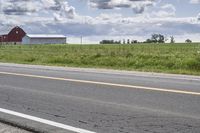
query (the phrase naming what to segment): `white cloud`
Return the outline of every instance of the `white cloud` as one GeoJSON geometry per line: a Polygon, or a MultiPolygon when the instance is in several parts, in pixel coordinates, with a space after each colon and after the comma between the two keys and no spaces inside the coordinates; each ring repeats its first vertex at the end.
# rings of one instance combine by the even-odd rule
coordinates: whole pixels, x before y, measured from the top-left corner
{"type": "Polygon", "coordinates": [[[157,17],[163,17],[161,18],[170,17],[174,17],[176,14],[176,7],[175,9],[174,5],[170,4],[166,4],[162,6],[161,6],[158,11],[151,12],[153,13],[151,14],[157,17]]]}
{"type": "Polygon", "coordinates": [[[195,17],[177,18],[176,15],[176,8],[171,4],[167,4],[159,6],[155,4],[156,0],[90,0],[91,6],[101,9],[129,8],[140,14],[138,14],[126,17],[121,13],[112,13],[112,14],[103,12],[99,15],[91,17],[92,16],[82,16],[76,12],[75,8],[68,3],[67,0],[4,0],[0,0],[0,28],[6,25],[21,25],[27,32],[34,33],[59,33],[72,36],[76,36],[79,41],[79,36],[83,36],[88,41],[92,42],[96,41],[100,41],[101,38],[104,39],[108,38],[113,39],[121,39],[126,38],[143,40],[150,36],[151,34],[156,33],[161,33],[161,34],[178,36],[185,35],[196,35],[199,33],[200,25],[200,14],[195,17]],[[146,7],[154,5],[154,9],[149,9],[146,7]]]}
{"type": "Polygon", "coordinates": [[[18,23],[26,23],[28,19],[29,20],[33,22],[41,20],[41,21],[46,20],[50,21],[51,20],[55,20],[72,19],[76,16],[76,12],[74,7],[68,5],[68,2],[65,0],[20,0],[0,0],[0,9],[1,21],[7,21],[8,18],[10,21],[18,23]],[[24,18],[25,19],[20,19],[20,18],[24,18]]]}
{"type": "Polygon", "coordinates": [[[190,0],[190,3],[197,4],[199,4],[200,2],[200,0],[190,0]]]}

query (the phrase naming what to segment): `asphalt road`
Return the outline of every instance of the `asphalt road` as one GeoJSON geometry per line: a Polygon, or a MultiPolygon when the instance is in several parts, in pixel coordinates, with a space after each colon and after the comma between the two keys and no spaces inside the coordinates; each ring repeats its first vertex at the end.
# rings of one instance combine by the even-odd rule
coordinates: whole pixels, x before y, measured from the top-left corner
{"type": "Polygon", "coordinates": [[[133,72],[125,72],[105,70],[87,69],[60,68],[56,67],[29,66],[25,65],[5,64],[0,64],[0,108],[6,109],[57,122],[79,128],[99,133],[200,133],[200,77],[191,76],[143,73],[133,72]]]}

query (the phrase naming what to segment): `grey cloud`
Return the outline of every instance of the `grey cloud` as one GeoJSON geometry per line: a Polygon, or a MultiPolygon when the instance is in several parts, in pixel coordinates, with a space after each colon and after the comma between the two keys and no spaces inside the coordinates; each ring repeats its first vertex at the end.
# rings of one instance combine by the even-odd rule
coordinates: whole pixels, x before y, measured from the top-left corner
{"type": "Polygon", "coordinates": [[[28,13],[32,13],[38,10],[36,9],[38,8],[31,7],[31,6],[33,3],[29,0],[8,0],[6,1],[0,1],[1,9],[2,12],[7,15],[26,15],[28,13]]]}
{"type": "Polygon", "coordinates": [[[200,12],[197,16],[197,20],[200,21],[200,12]]]}
{"type": "Polygon", "coordinates": [[[24,15],[28,13],[29,12],[34,12],[34,10],[31,11],[26,9],[27,8],[13,7],[8,7],[7,9],[3,9],[4,14],[9,15],[24,15]]]}
{"type": "Polygon", "coordinates": [[[145,7],[143,6],[135,6],[137,7],[133,8],[133,11],[138,14],[142,13],[143,11],[144,13],[145,7]]]}
{"type": "MultiPolygon", "coordinates": [[[[78,16],[74,18],[76,14],[75,8],[67,4],[67,0],[0,0],[0,5],[2,10],[0,12],[0,27],[5,27],[1,24],[5,22],[9,24],[17,23],[14,21],[18,21],[20,25],[25,26],[23,27],[27,32],[34,33],[61,33],[66,35],[83,36],[128,36],[132,36],[136,35],[141,37],[155,33],[159,33],[172,35],[180,35],[184,33],[192,34],[199,33],[200,27],[200,15],[193,18],[194,22],[190,22],[190,18],[186,18],[183,20],[179,18],[161,18],[157,15],[149,18],[141,15],[136,16],[127,18],[117,14],[115,16],[113,13],[109,15],[104,14],[98,17],[88,17],[86,20],[86,17],[77,15],[78,16]],[[31,13],[38,13],[34,16],[27,16],[22,14],[28,14],[31,13]],[[44,15],[39,15],[44,9],[48,13],[44,15]],[[17,7],[21,4],[25,4],[25,6],[17,7]],[[62,21],[63,18],[72,19],[62,21]],[[32,7],[29,7],[29,3],[33,5],[32,7]],[[5,12],[7,16],[1,15],[5,12]],[[196,22],[198,18],[199,22],[196,22]],[[84,19],[87,22],[83,22],[84,19]],[[55,22],[53,17],[55,17],[55,22]]],[[[133,10],[137,13],[142,13],[146,7],[151,6],[154,2],[154,0],[94,0],[90,0],[91,6],[102,9],[125,8],[129,8],[133,10]]],[[[172,6],[168,6],[164,5],[160,10],[168,11],[173,13],[175,11],[172,6]]],[[[158,14],[157,10],[154,12],[158,14]]]]}
{"type": "Polygon", "coordinates": [[[109,5],[109,2],[112,0],[91,0],[89,1],[91,6],[96,8],[103,9],[110,9],[115,8],[111,5],[109,5]]]}
{"type": "Polygon", "coordinates": [[[76,14],[75,9],[74,7],[69,6],[67,0],[0,0],[0,14],[9,15],[27,15],[35,13],[39,14],[40,12],[45,11],[50,11],[56,14],[60,17],[58,18],[66,18],[73,19],[76,14]]]}
{"type": "MultiPolygon", "coordinates": [[[[58,11],[61,10],[62,6],[63,5],[65,1],[61,0],[53,0],[54,2],[55,3],[51,6],[50,7],[51,11],[52,10],[58,11]]],[[[45,4],[45,3],[44,2],[44,4],[45,4]]]]}
{"type": "Polygon", "coordinates": [[[155,0],[120,0],[122,1],[118,0],[91,0],[89,1],[91,6],[95,8],[102,9],[107,9],[122,8],[132,8],[135,13],[140,13],[144,12],[145,8],[149,6],[152,6],[155,0]]]}

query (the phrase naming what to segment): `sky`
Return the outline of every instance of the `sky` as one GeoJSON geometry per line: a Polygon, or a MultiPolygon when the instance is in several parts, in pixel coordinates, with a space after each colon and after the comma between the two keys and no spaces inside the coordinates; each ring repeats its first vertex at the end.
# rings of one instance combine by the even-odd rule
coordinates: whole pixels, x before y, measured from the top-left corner
{"type": "Polygon", "coordinates": [[[143,41],[150,37],[152,34],[157,33],[163,34],[167,39],[171,36],[175,37],[176,42],[183,42],[187,39],[191,39],[194,43],[200,41],[200,0],[0,0],[0,34],[6,29],[16,26],[22,27],[27,33],[34,34],[62,34],[67,36],[69,43],[79,43],[82,35],[84,43],[97,43],[103,39],[113,39],[118,40],[127,39],[143,41]]]}

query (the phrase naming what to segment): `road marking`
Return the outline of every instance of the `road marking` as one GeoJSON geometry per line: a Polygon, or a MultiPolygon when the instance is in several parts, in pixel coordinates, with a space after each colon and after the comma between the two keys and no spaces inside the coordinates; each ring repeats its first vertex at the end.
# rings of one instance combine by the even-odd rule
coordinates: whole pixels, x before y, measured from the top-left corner
{"type": "Polygon", "coordinates": [[[56,127],[70,131],[78,133],[96,133],[91,131],[90,131],[74,127],[67,125],[66,125],[59,123],[44,119],[28,115],[24,114],[9,110],[1,108],[0,107],[0,112],[7,114],[12,115],[23,118],[34,121],[45,124],[56,127]]]}
{"type": "Polygon", "coordinates": [[[131,88],[143,90],[155,91],[164,92],[176,93],[181,94],[185,94],[196,95],[200,96],[200,92],[187,91],[171,89],[156,88],[152,87],[138,86],[122,84],[111,83],[105,82],[101,82],[85,80],[81,80],[65,78],[53,77],[44,76],[36,75],[26,74],[16,73],[4,72],[0,72],[0,74],[9,75],[19,76],[26,77],[37,78],[46,79],[57,80],[64,81],[77,82],[81,83],[94,84],[110,86],[123,87],[127,88],[131,88]]]}

